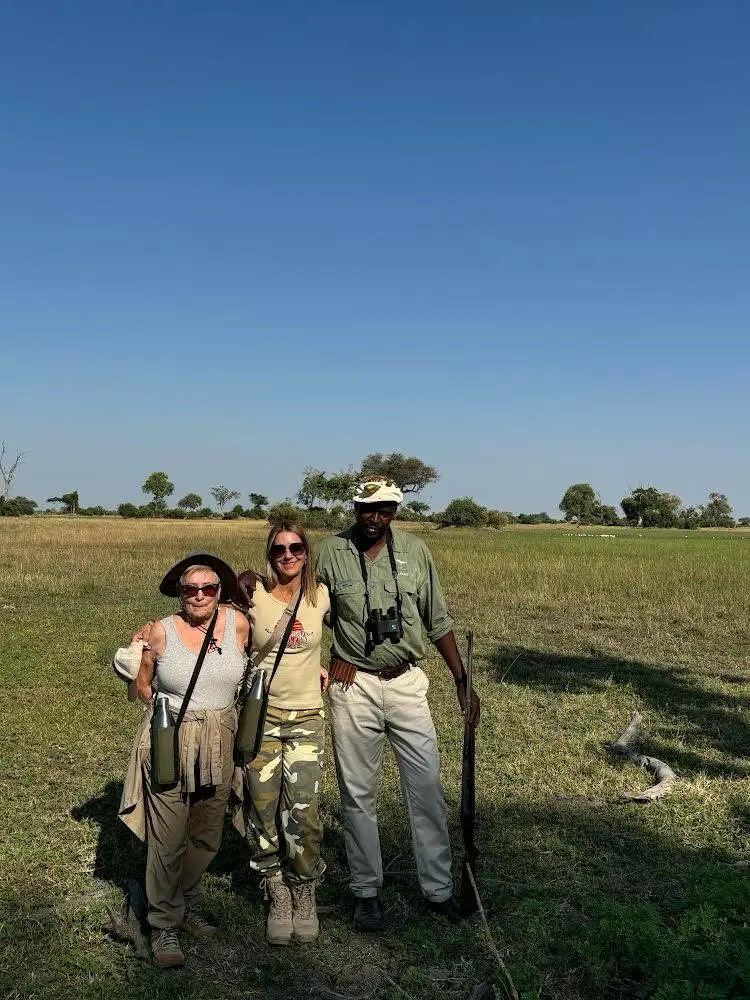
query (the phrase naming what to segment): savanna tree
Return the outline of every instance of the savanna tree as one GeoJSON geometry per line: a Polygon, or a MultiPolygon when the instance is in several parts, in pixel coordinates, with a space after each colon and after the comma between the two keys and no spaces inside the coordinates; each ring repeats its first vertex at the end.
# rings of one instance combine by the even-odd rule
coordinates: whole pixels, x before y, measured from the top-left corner
{"type": "Polygon", "coordinates": [[[202,506],[203,502],[202,498],[197,493],[188,493],[178,501],[176,506],[181,509],[192,511],[196,510],[202,506]]]}
{"type": "Polygon", "coordinates": [[[229,501],[240,498],[240,491],[232,490],[222,485],[218,485],[211,488],[210,492],[221,511],[229,501]]]}
{"type": "Polygon", "coordinates": [[[46,503],[61,503],[63,506],[62,512],[68,514],[74,514],[79,512],[80,508],[78,491],[72,491],[55,497],[47,498],[46,503]]]}
{"type": "Polygon", "coordinates": [[[559,504],[559,509],[564,513],[566,522],[574,521],[581,523],[592,518],[598,503],[596,494],[592,486],[587,483],[577,483],[569,486],[565,492],[559,504]]]}
{"type": "Polygon", "coordinates": [[[368,455],[362,460],[361,467],[357,479],[362,480],[368,478],[384,478],[395,482],[404,493],[417,493],[438,480],[439,476],[437,469],[425,463],[420,459],[414,456],[407,456],[402,453],[395,452],[390,454],[374,453],[368,455]]]}
{"type": "Polygon", "coordinates": [[[9,498],[12,485],[14,479],[18,468],[23,462],[27,452],[16,452],[15,457],[11,459],[9,454],[6,454],[7,448],[4,439],[0,444],[0,472],[3,482],[3,489],[2,496],[5,501],[9,498]]]}
{"type": "Polygon", "coordinates": [[[142,485],[142,492],[153,497],[152,502],[155,514],[164,510],[166,497],[170,496],[174,491],[174,485],[169,479],[166,473],[162,471],[158,471],[150,474],[142,485]]]}

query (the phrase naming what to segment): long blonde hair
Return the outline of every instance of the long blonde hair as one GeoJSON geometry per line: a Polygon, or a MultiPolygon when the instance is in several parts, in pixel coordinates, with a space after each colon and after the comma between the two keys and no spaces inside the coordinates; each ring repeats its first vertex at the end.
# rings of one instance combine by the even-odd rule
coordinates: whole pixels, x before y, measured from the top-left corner
{"type": "Polygon", "coordinates": [[[267,537],[266,550],[266,566],[265,589],[269,592],[280,583],[269,553],[278,535],[284,531],[298,535],[305,548],[305,563],[301,571],[300,576],[302,591],[302,598],[309,606],[317,606],[318,586],[315,573],[314,553],[309,540],[303,527],[298,523],[291,521],[281,521],[272,526],[267,537]]]}

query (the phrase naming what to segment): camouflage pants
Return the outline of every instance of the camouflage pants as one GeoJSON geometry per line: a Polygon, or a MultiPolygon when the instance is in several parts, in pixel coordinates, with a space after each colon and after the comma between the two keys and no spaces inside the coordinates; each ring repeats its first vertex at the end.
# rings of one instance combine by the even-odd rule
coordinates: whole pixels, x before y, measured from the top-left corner
{"type": "Polygon", "coordinates": [[[319,854],[323,830],[318,811],[324,740],[324,718],[322,709],[291,711],[269,706],[262,744],[257,757],[244,768],[248,804],[246,816],[246,837],[251,850],[250,867],[263,875],[279,867],[286,856],[288,873],[292,878],[303,881],[319,878],[326,867],[319,854]],[[284,850],[279,846],[283,837],[284,850]]]}

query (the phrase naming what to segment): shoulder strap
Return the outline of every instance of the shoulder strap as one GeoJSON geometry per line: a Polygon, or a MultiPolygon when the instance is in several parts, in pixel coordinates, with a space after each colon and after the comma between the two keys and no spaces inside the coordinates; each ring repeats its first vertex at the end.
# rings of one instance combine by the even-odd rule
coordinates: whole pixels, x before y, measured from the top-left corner
{"type": "MultiPolygon", "coordinates": [[[[291,598],[275,628],[271,636],[261,649],[249,658],[240,691],[240,697],[244,696],[250,674],[268,655],[276,644],[283,638],[279,648],[282,655],[288,639],[288,635],[292,628],[302,595],[302,587],[291,598]]],[[[280,659],[279,654],[274,665],[274,673],[280,659]]]]}
{"type": "Polygon", "coordinates": [[[179,729],[183,720],[193,692],[203,663],[213,636],[214,629],[218,618],[219,608],[217,607],[206,633],[198,658],[175,723],[175,729],[179,729]]]}

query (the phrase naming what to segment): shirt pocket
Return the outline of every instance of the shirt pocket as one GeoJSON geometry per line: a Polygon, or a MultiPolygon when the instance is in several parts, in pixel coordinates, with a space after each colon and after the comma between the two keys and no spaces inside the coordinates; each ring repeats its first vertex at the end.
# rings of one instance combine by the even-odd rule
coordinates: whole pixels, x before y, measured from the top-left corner
{"type": "Polygon", "coordinates": [[[416,625],[420,619],[417,599],[418,589],[416,581],[413,577],[405,575],[398,575],[398,589],[395,580],[391,579],[384,582],[384,588],[387,598],[388,606],[396,606],[398,592],[401,597],[401,612],[403,620],[410,625],[416,625]]]}
{"type": "Polygon", "coordinates": [[[342,585],[338,585],[333,595],[333,603],[336,615],[343,621],[363,623],[366,617],[365,606],[366,602],[365,595],[365,589],[363,581],[353,580],[342,585]]]}

